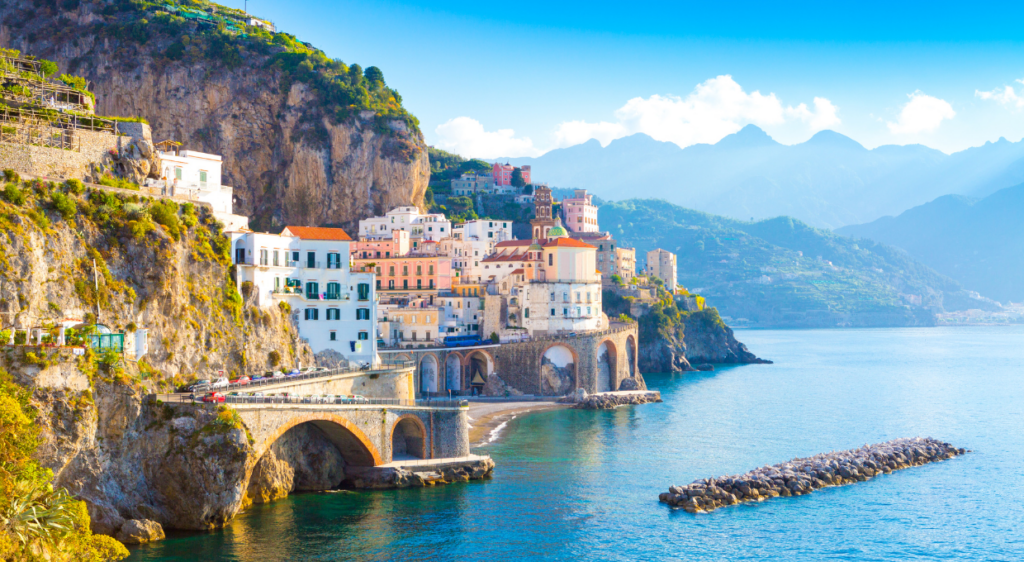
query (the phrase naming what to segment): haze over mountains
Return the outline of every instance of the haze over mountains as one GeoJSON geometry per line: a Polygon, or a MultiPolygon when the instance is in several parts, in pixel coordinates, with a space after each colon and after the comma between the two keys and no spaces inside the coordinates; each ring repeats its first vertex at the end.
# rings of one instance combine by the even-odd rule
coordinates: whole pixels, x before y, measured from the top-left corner
{"type": "Polygon", "coordinates": [[[688,208],[744,220],[759,220],[783,215],[794,217],[817,227],[832,228],[868,222],[887,215],[895,215],[944,195],[957,194],[979,198],[1024,181],[1024,142],[997,141],[949,155],[921,145],[887,145],[868,150],[854,140],[830,130],[821,131],[804,143],[789,146],[778,143],[756,126],[750,125],[713,145],[699,144],[682,149],[673,143],[657,141],[641,133],[613,141],[605,148],[595,140],[567,148],[553,150],[537,158],[503,158],[498,161],[533,166],[533,177],[557,187],[584,187],[606,200],[621,200],[639,196],[662,198],[688,208]]]}
{"type": "Polygon", "coordinates": [[[849,226],[836,230],[839,234],[870,239],[902,248],[917,260],[958,281],[966,288],[1003,303],[1024,301],[1024,184],[1000,190],[980,200],[958,195],[948,195],[909,210],[896,217],[884,217],[867,224],[849,226]]]}

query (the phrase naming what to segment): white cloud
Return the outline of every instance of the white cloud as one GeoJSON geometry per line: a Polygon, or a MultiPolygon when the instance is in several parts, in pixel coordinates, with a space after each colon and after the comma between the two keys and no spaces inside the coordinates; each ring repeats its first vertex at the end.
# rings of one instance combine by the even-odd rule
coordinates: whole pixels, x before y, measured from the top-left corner
{"type": "Polygon", "coordinates": [[[561,123],[555,134],[555,144],[559,147],[570,146],[594,138],[605,146],[615,139],[637,133],[644,133],[657,140],[672,142],[682,147],[698,143],[714,143],[750,124],[765,126],[785,124],[788,119],[805,122],[813,131],[840,124],[836,107],[826,98],[814,98],[814,111],[803,104],[793,107],[784,107],[774,93],[762,94],[758,91],[747,93],[730,75],[721,75],[701,83],[687,97],[653,95],[648,98],[633,98],[615,112],[616,122],[597,122],[573,121],[561,123]]]}
{"type": "Polygon", "coordinates": [[[923,94],[920,90],[908,95],[910,101],[903,106],[896,122],[886,122],[890,132],[894,134],[906,134],[925,133],[935,131],[940,125],[943,120],[952,119],[956,114],[951,105],[944,100],[923,94]]]}
{"type": "Polygon", "coordinates": [[[451,119],[435,128],[439,141],[435,144],[440,148],[466,157],[487,158],[530,156],[540,155],[543,151],[536,148],[528,137],[516,138],[513,129],[500,129],[496,131],[486,131],[480,122],[469,117],[462,116],[451,119]]]}
{"type": "Polygon", "coordinates": [[[809,124],[810,128],[815,131],[821,130],[838,125],[841,122],[837,115],[838,108],[827,99],[819,97],[815,97],[813,101],[814,105],[814,111],[810,111],[803,102],[796,107],[790,107],[786,109],[786,114],[809,124]]]}
{"type": "MultiPolygon", "coordinates": [[[[1018,109],[1024,109],[1024,96],[1018,95],[1012,85],[1006,85],[1002,89],[998,88],[988,92],[976,90],[975,95],[984,100],[990,100],[998,102],[1008,106],[1012,106],[1018,109]]],[[[1015,81],[1024,85],[1024,79],[1020,79],[1015,81]]]]}

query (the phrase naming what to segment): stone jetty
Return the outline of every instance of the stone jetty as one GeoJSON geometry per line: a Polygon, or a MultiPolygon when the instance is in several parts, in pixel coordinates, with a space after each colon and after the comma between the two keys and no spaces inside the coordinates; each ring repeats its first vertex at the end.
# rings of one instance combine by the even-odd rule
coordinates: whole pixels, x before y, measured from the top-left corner
{"type": "Polygon", "coordinates": [[[903,438],[850,450],[821,454],[808,458],[799,458],[780,464],[759,468],[742,475],[697,480],[687,486],[673,486],[659,496],[661,502],[691,513],[707,513],[719,508],[744,502],[761,501],[765,499],[809,494],[816,489],[865,481],[878,475],[910,467],[952,458],[966,453],[965,449],[930,438],[903,438]]]}
{"type": "Polygon", "coordinates": [[[572,408],[597,410],[602,409],[613,409],[625,405],[636,405],[662,401],[659,391],[642,390],[620,391],[605,392],[590,394],[579,388],[576,392],[560,399],[559,402],[573,404],[572,408]]]}

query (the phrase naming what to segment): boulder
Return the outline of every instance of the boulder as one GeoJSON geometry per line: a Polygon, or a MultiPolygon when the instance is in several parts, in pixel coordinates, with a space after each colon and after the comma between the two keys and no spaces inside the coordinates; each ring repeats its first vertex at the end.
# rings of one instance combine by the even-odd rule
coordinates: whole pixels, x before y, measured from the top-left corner
{"type": "Polygon", "coordinates": [[[121,542],[127,544],[142,544],[162,540],[166,537],[162,527],[157,521],[147,520],[132,519],[126,521],[121,527],[115,538],[121,542]]]}

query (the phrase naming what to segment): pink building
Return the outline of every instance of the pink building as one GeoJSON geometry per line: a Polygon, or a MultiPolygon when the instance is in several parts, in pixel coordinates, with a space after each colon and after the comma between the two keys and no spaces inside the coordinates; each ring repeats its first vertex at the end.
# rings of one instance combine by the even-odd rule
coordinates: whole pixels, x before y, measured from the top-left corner
{"type": "Polygon", "coordinates": [[[586,189],[576,189],[572,198],[563,199],[561,207],[565,225],[567,229],[574,233],[591,232],[598,232],[598,208],[592,204],[592,195],[587,194],[586,189]]]}
{"type": "MultiPolygon", "coordinates": [[[[513,171],[515,167],[507,163],[506,164],[494,163],[492,170],[492,175],[494,179],[495,186],[502,187],[510,187],[512,178],[513,171]]],[[[521,171],[525,184],[531,184],[531,166],[522,166],[521,171]]]]}
{"type": "Polygon", "coordinates": [[[392,230],[392,239],[376,239],[362,238],[350,243],[350,252],[353,258],[360,259],[387,258],[404,256],[408,254],[410,250],[409,232],[402,230],[392,230]]]}

